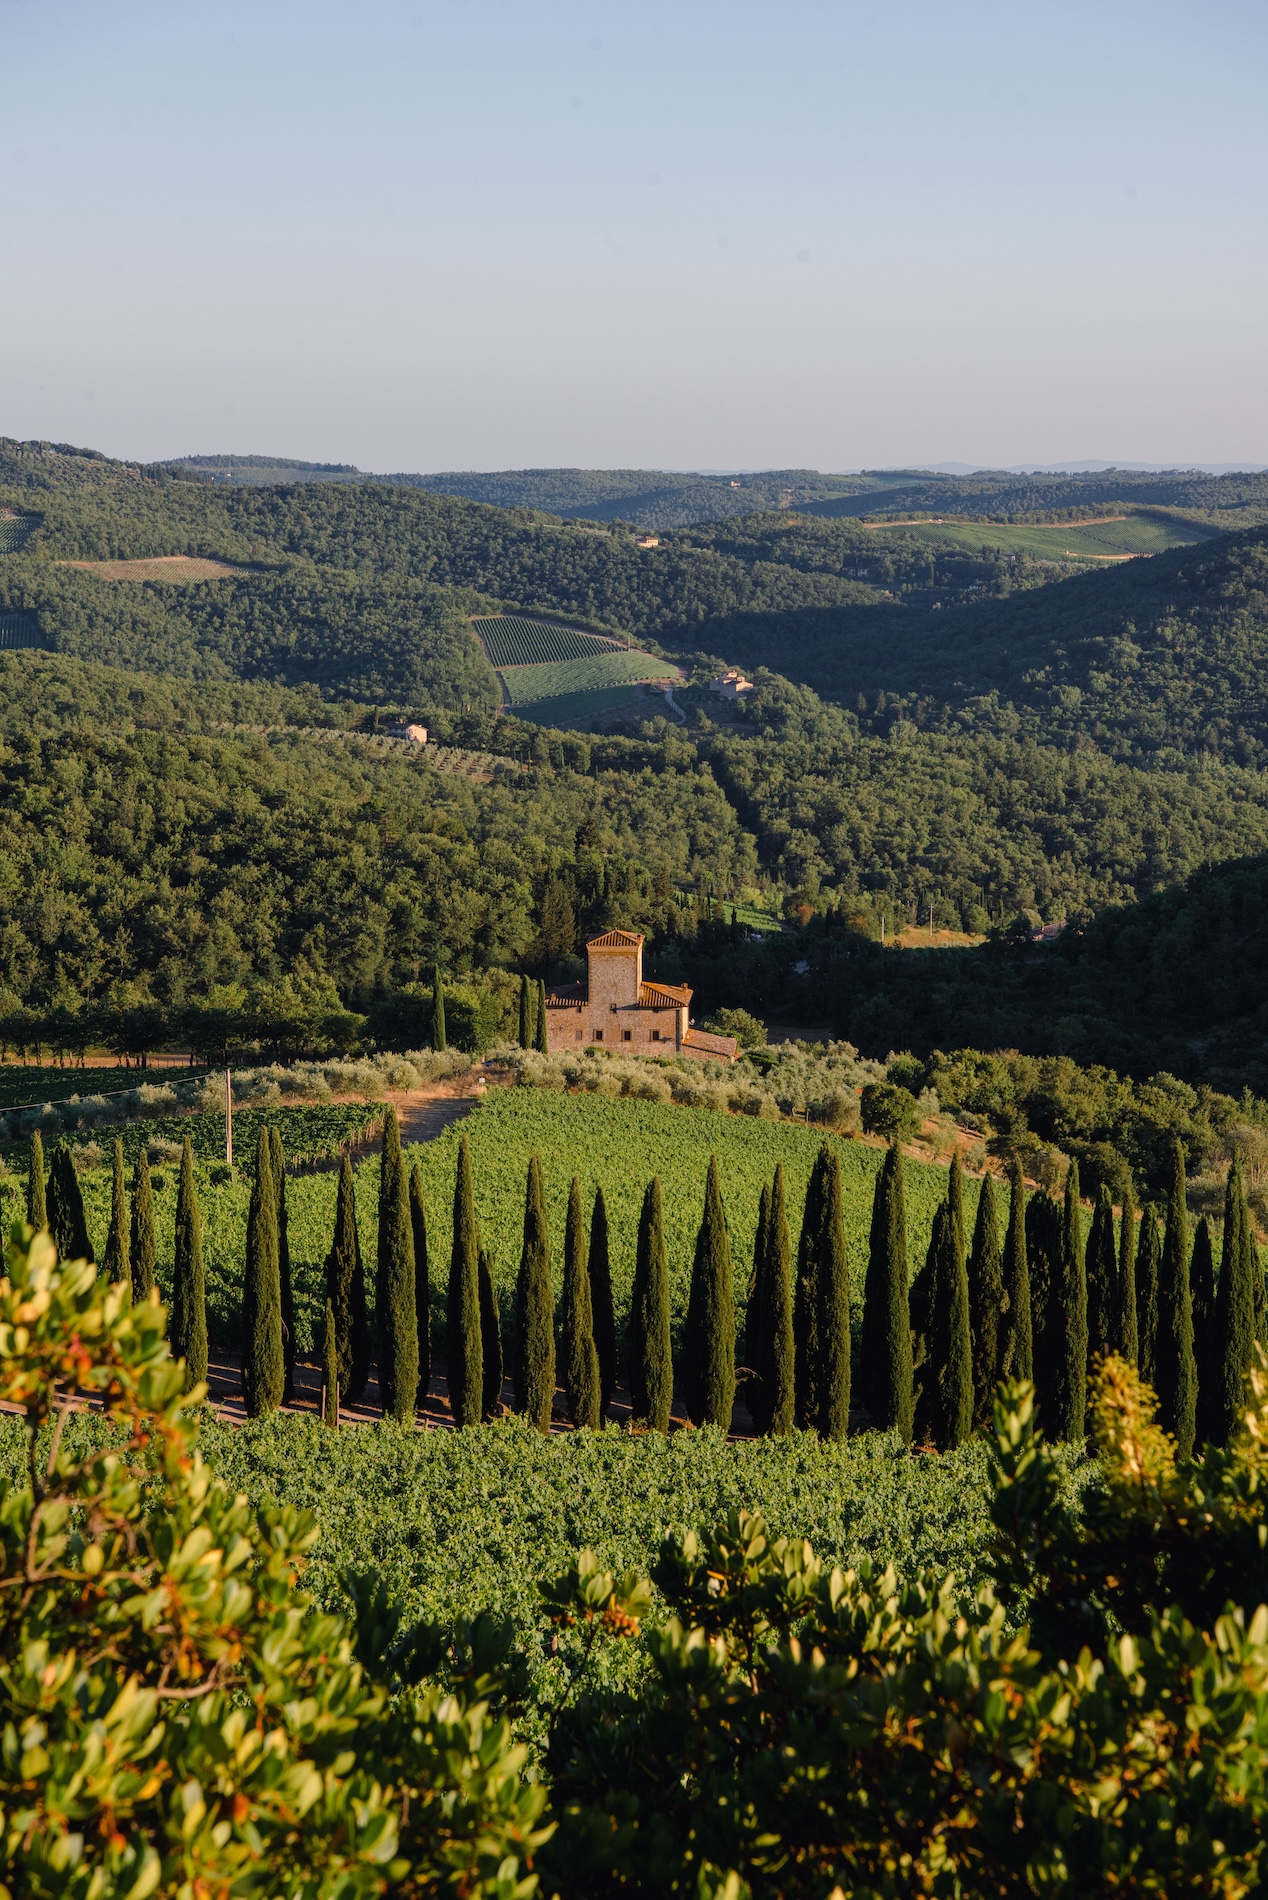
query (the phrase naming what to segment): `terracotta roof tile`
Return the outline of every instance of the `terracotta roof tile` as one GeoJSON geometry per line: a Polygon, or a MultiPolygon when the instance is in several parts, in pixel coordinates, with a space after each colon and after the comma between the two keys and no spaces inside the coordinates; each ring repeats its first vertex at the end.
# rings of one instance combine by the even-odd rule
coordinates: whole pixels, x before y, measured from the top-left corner
{"type": "Polygon", "coordinates": [[[587,941],[586,950],[595,949],[621,948],[636,949],[641,947],[645,940],[643,935],[619,929],[614,929],[587,941]]]}
{"type": "Polygon", "coordinates": [[[734,1060],[738,1053],[738,1041],[733,1037],[715,1034],[689,1027],[684,1040],[684,1049],[695,1054],[712,1056],[727,1060],[734,1060]]]}
{"type": "Polygon", "coordinates": [[[693,994],[691,987],[644,982],[641,986],[638,1000],[641,1007],[678,1007],[688,1005],[693,994]]]}

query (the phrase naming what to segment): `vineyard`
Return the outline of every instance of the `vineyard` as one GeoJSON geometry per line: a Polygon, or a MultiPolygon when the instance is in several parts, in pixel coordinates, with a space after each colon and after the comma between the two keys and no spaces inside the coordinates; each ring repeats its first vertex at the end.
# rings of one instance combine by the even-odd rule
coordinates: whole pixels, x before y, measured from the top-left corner
{"type": "Polygon", "coordinates": [[[501,675],[512,704],[531,702],[653,679],[677,679],[679,671],[672,664],[643,651],[613,648],[596,657],[521,666],[504,670],[501,675]]]}
{"type": "MultiPolygon", "coordinates": [[[[554,695],[539,700],[514,703],[514,716],[529,723],[557,729],[576,726],[586,730],[598,718],[619,708],[634,707],[637,702],[633,689],[628,685],[582,692],[554,695]]],[[[653,706],[644,706],[643,717],[651,717],[657,709],[653,706]]]]}
{"type": "Polygon", "coordinates": [[[612,639],[519,616],[477,617],[471,622],[483,644],[491,664],[497,669],[591,657],[613,649],[623,650],[620,643],[612,639]]]}
{"type": "Polygon", "coordinates": [[[39,648],[43,645],[37,621],[32,615],[21,613],[0,613],[0,652],[22,649],[39,648]]]}
{"type": "Polygon", "coordinates": [[[39,524],[38,517],[23,515],[0,516],[0,554],[19,552],[39,524]]]}
{"type": "Polygon", "coordinates": [[[39,1064],[23,1065],[0,1063],[0,1113],[16,1106],[65,1101],[74,1097],[135,1090],[141,1083],[172,1079],[184,1081],[202,1076],[207,1071],[187,1068],[139,1071],[135,1068],[99,1066],[92,1069],[39,1064]]]}

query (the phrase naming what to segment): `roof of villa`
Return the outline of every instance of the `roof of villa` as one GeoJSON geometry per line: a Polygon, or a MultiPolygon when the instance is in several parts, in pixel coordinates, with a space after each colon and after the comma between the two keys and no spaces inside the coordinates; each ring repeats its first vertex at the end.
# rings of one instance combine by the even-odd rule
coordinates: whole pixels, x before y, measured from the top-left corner
{"type": "Polygon", "coordinates": [[[613,929],[587,941],[586,947],[588,951],[595,949],[639,949],[645,940],[642,934],[619,929],[613,929]]]}

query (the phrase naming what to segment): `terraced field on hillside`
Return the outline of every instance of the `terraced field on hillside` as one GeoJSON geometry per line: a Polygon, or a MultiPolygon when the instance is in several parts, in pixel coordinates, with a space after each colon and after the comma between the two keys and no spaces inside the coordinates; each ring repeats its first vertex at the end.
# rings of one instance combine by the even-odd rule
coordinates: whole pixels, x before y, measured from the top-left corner
{"type": "Polygon", "coordinates": [[[677,666],[644,650],[627,646],[613,638],[519,616],[476,617],[471,623],[502,683],[507,704],[549,724],[552,710],[544,702],[568,700],[568,720],[583,719],[587,711],[598,715],[611,709],[624,689],[639,682],[679,678],[677,666]],[[595,703],[587,708],[585,700],[592,695],[595,703]]]}

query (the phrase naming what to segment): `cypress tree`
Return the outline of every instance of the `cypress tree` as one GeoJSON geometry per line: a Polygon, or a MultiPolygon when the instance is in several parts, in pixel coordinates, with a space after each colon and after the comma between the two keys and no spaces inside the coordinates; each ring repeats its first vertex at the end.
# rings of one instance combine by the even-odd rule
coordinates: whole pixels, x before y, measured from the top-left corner
{"type": "Polygon", "coordinates": [[[1248,1256],[1255,1320],[1255,1336],[1261,1344],[1268,1345],[1268,1327],[1265,1314],[1265,1280],[1254,1222],[1244,1197],[1243,1208],[1244,1217],[1241,1224],[1242,1245],[1248,1256]]]}
{"type": "Polygon", "coordinates": [[[479,1293],[479,1241],[475,1215],[472,1171],[468,1139],[464,1133],[460,1138],[455,1185],[453,1239],[447,1301],[447,1374],[452,1415],[459,1426],[479,1424],[483,1408],[484,1360],[479,1293]]]}
{"type": "Polygon", "coordinates": [[[47,1226],[47,1213],[43,1147],[41,1135],[37,1131],[32,1133],[29,1144],[26,1213],[27,1224],[37,1231],[47,1226]]]}
{"type": "Polygon", "coordinates": [[[618,1349],[611,1273],[609,1231],[603,1188],[597,1187],[591,1220],[588,1258],[593,1336],[598,1356],[600,1379],[600,1423],[607,1417],[618,1376],[618,1349]]]}
{"type": "Polygon", "coordinates": [[[968,1241],[963,1199],[963,1171],[959,1150],[955,1149],[952,1155],[948,1177],[947,1198],[954,1229],[955,1244],[961,1262],[966,1261],[968,1241]]]}
{"type": "Polygon", "coordinates": [[[428,1237],[423,1181],[420,1162],[414,1161],[409,1178],[409,1205],[415,1269],[415,1305],[418,1360],[418,1390],[425,1404],[430,1385],[432,1367],[431,1356],[430,1293],[428,1237]]]}
{"type": "Polygon", "coordinates": [[[535,990],[530,990],[529,980],[526,974],[522,974],[520,980],[519,1003],[518,1038],[520,1049],[528,1050],[533,1047],[535,1025],[534,1017],[535,990]]]}
{"type": "Polygon", "coordinates": [[[1103,1181],[1098,1192],[1086,1253],[1087,1317],[1087,1358],[1089,1371],[1102,1359],[1117,1349],[1118,1316],[1121,1306],[1117,1282],[1118,1272],[1112,1203],[1108,1186],[1103,1181]]]}
{"type": "Polygon", "coordinates": [[[1033,1382],[1044,1431],[1051,1439],[1059,1438],[1063,1399],[1062,1364],[1064,1360],[1066,1321],[1060,1302],[1062,1287],[1062,1206],[1048,1193],[1032,1195],[1026,1210],[1026,1241],[1030,1275],[1033,1382]]]}
{"type": "Polygon", "coordinates": [[[1141,1378],[1156,1389],[1157,1379],[1157,1347],[1159,1324],[1159,1238],[1156,1208],[1146,1204],[1142,1214],[1135,1255],[1135,1281],[1138,1335],[1138,1367],[1141,1378]]]}
{"type": "Polygon", "coordinates": [[[955,1162],[941,1221],[935,1225],[933,1304],[930,1328],[930,1361],[934,1394],[932,1411],[934,1441],[940,1450],[952,1449],[966,1441],[972,1430],[973,1396],[972,1348],[967,1270],[962,1246],[962,1202],[957,1220],[955,1162]]]}
{"type": "Polygon", "coordinates": [[[138,1153],[133,1172],[131,1198],[129,1250],[134,1304],[147,1298],[156,1285],[157,1246],[151,1178],[146,1154],[143,1147],[138,1153]]]}
{"type": "Polygon", "coordinates": [[[1088,1342],[1088,1301],[1077,1162],[1070,1162],[1060,1214],[1059,1247],[1048,1331],[1049,1344],[1055,1347],[1057,1356],[1054,1383],[1055,1411],[1050,1429],[1051,1437],[1076,1442],[1084,1436],[1086,1405],[1088,1342]]]}
{"type": "Polygon", "coordinates": [[[1132,1367],[1138,1363],[1139,1347],[1135,1261],[1137,1240],[1136,1210],[1130,1185],[1125,1189],[1120,1220],[1118,1264],[1119,1311],[1117,1318],[1115,1349],[1132,1367]]]}
{"type": "Polygon", "coordinates": [[[1212,1439],[1226,1445],[1237,1429],[1244,1409],[1246,1378],[1255,1356],[1255,1321],[1250,1249],[1245,1245],[1245,1230],[1249,1223],[1239,1159],[1235,1156],[1229,1169],[1225,1195],[1223,1245],[1213,1324],[1213,1357],[1215,1368],[1209,1413],[1212,1439]]]}
{"type": "Polygon", "coordinates": [[[536,1005],[534,1035],[534,1048],[542,1054],[548,1054],[548,1026],[545,983],[539,978],[536,987],[536,1005]]]}
{"type": "Polygon", "coordinates": [[[851,1380],[851,1333],[848,1267],[843,1219],[841,1165],[839,1152],[832,1150],[825,1173],[823,1201],[823,1222],[819,1250],[819,1278],[820,1300],[819,1339],[820,1361],[817,1380],[820,1402],[818,1431],[825,1440],[843,1440],[848,1434],[851,1380]]]}
{"type": "Polygon", "coordinates": [[[364,1392],[372,1362],[365,1282],[355,1204],[355,1183],[350,1158],[345,1155],[340,1166],[333,1241],[326,1263],[327,1304],[332,1316],[338,1402],[342,1404],[357,1405],[364,1392]]]}
{"type": "Polygon", "coordinates": [[[936,1413],[937,1387],[933,1353],[933,1334],[939,1254],[942,1242],[942,1227],[948,1216],[944,1200],[936,1208],[924,1263],[912,1281],[909,1296],[909,1316],[913,1363],[913,1431],[915,1439],[922,1444],[932,1443],[937,1422],[936,1413]]]}
{"type": "Polygon", "coordinates": [[[431,1045],[434,1052],[444,1052],[447,1047],[444,990],[440,968],[438,964],[434,966],[433,977],[431,1045]]]}
{"type": "Polygon", "coordinates": [[[807,1188],[798,1248],[794,1304],[796,1422],[805,1429],[817,1429],[821,1397],[816,1383],[820,1357],[818,1332],[820,1312],[819,1273],[819,1247],[823,1224],[823,1203],[828,1153],[826,1143],[819,1150],[807,1188]]]}
{"type": "Polygon", "coordinates": [[[1216,1437],[1218,1407],[1215,1402],[1219,1381],[1219,1365],[1215,1353],[1215,1296],[1213,1251],[1209,1221],[1204,1215],[1197,1225],[1189,1268],[1197,1388],[1196,1411],[1196,1443],[1212,1443],[1216,1437]]]}
{"type": "Polygon", "coordinates": [[[748,1375],[745,1397],[751,1425],[755,1433],[762,1435],[768,1431],[767,1410],[767,1384],[763,1362],[765,1355],[766,1254],[771,1204],[771,1184],[763,1181],[759,1196],[759,1207],[754,1242],[753,1262],[745,1310],[744,1347],[744,1369],[748,1375]]]}
{"type": "Polygon", "coordinates": [[[663,1230],[663,1216],[659,1179],[653,1179],[646,1188],[640,1217],[628,1336],[629,1373],[632,1419],[664,1434],[668,1431],[672,1407],[673,1383],[667,1258],[663,1230]]]}
{"type": "Polygon", "coordinates": [[[285,1374],[282,1334],[280,1279],[278,1257],[276,1190],[272,1179],[271,1148],[267,1129],[261,1128],[258,1134],[255,1175],[248,1214],[246,1265],[243,1300],[244,1346],[242,1370],[243,1396],[249,1418],[274,1413],[282,1402],[285,1374]]]}
{"type": "Polygon", "coordinates": [[[185,1360],[185,1392],[206,1381],[208,1368],[208,1348],[205,1279],[202,1242],[202,1226],[194,1179],[191,1141],[187,1135],[183,1144],[175,1216],[175,1240],[172,1311],[170,1332],[172,1357],[185,1360]]]}
{"type": "Polygon", "coordinates": [[[291,1263],[289,1245],[285,1158],[280,1129],[274,1124],[270,1130],[270,1143],[272,1174],[277,1200],[278,1249],[285,1372],[284,1403],[291,1403],[294,1397],[294,1369],[296,1357],[296,1332],[291,1263]]]}
{"type": "Polygon", "coordinates": [[[1160,1424],[1174,1437],[1180,1458],[1191,1457],[1195,1440],[1197,1383],[1194,1349],[1183,1150],[1178,1141],[1173,1144],[1171,1185],[1158,1281],[1159,1322],[1155,1355],[1160,1424]]]}
{"type": "Polygon", "coordinates": [[[907,1245],[902,1154],[898,1142],[891,1142],[875,1184],[861,1335],[860,1378],[863,1399],[877,1428],[896,1431],[903,1443],[910,1444],[914,1425],[913,1361],[909,1306],[907,1245]]]}
{"type": "Polygon", "coordinates": [[[568,1413],[574,1427],[597,1428],[601,1421],[601,1392],[599,1360],[594,1338],[587,1246],[579,1181],[574,1175],[570,1187],[565,1230],[563,1287],[560,1305],[560,1329],[559,1348],[568,1413]]]}
{"type": "Polygon", "coordinates": [[[1005,1298],[1007,1302],[1001,1362],[1002,1377],[1019,1380],[1033,1378],[1033,1351],[1030,1282],[1026,1232],[1026,1206],[1024,1180],[1020,1159],[1014,1155],[1010,1169],[1010,1201],[1008,1226],[1005,1237],[1002,1270],[1005,1298]]]}
{"type": "Polygon", "coordinates": [[[994,1389],[1002,1374],[1001,1360],[1006,1309],[1000,1243],[992,1177],[988,1173],[982,1179],[967,1272],[968,1277],[973,1376],[973,1429],[986,1430],[991,1425],[994,1389]]]}
{"type": "Polygon", "coordinates": [[[323,1421],[329,1428],[337,1428],[339,1423],[339,1394],[340,1384],[339,1351],[335,1315],[331,1299],[326,1297],[323,1332],[323,1421]]]}
{"type": "Polygon", "coordinates": [[[781,1162],[769,1187],[764,1187],[755,1254],[754,1289],[749,1308],[746,1355],[754,1375],[749,1411],[755,1431],[785,1435],[794,1423],[794,1366],[791,1246],[787,1220],[784,1176],[781,1162]]]}
{"type": "Polygon", "coordinates": [[[47,1225],[61,1260],[85,1260],[92,1263],[95,1257],[88,1235],[82,1194],[68,1143],[64,1139],[56,1142],[52,1152],[46,1190],[47,1225]]]}
{"type": "Polygon", "coordinates": [[[726,1432],[730,1429],[735,1392],[735,1338],[733,1268],[716,1155],[712,1155],[709,1164],[703,1215],[696,1242],[684,1342],[683,1384],[688,1413],[695,1425],[714,1424],[726,1432]]]}
{"type": "Polygon", "coordinates": [[[393,1417],[400,1425],[408,1425],[415,1416],[418,1381],[418,1353],[415,1268],[408,1190],[396,1111],[390,1107],[385,1115],[378,1213],[376,1307],[380,1399],[384,1415],[393,1417]]]}
{"type": "Polygon", "coordinates": [[[113,1283],[131,1282],[129,1239],[129,1221],[122,1140],[116,1136],[113,1144],[111,1214],[105,1255],[103,1264],[108,1280],[113,1283]]]}
{"type": "Polygon", "coordinates": [[[542,1432],[550,1427],[556,1380],[551,1262],[546,1208],[539,1159],[533,1154],[528,1166],[522,1252],[517,1282],[514,1384],[516,1409],[542,1432]]]}
{"type": "Polygon", "coordinates": [[[492,1282],[490,1257],[487,1249],[481,1246],[478,1259],[478,1283],[482,1363],[482,1416],[484,1420],[492,1420],[500,1415],[502,1406],[503,1360],[498,1307],[492,1282]]]}

